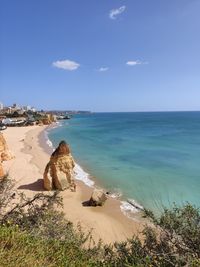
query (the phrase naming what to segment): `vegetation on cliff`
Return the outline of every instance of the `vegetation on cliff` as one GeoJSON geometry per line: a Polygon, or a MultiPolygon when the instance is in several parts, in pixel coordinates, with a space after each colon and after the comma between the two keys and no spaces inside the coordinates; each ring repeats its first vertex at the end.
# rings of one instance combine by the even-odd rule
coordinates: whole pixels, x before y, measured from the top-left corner
{"type": "Polygon", "coordinates": [[[64,214],[56,209],[56,205],[62,205],[62,202],[57,191],[50,195],[38,194],[31,199],[27,199],[23,194],[18,195],[12,191],[12,183],[8,180],[3,180],[0,185],[0,250],[1,266],[25,266],[53,266],[117,266],[115,267],[130,266],[200,266],[200,213],[199,209],[188,204],[181,207],[174,206],[172,210],[165,209],[160,218],[156,218],[151,211],[145,211],[145,215],[153,222],[154,226],[145,228],[143,232],[144,237],[142,241],[135,237],[131,238],[125,242],[120,243],[116,243],[111,246],[104,246],[101,242],[94,244],[90,233],[86,234],[83,233],[80,225],[79,230],[75,230],[72,224],[64,218],[64,214]],[[18,204],[14,204],[16,198],[18,204]]]}

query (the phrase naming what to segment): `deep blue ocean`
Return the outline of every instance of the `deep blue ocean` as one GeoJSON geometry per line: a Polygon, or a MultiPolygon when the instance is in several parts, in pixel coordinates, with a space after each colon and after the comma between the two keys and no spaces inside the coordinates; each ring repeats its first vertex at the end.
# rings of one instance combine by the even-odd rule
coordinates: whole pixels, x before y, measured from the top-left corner
{"type": "Polygon", "coordinates": [[[96,178],[97,183],[102,186],[113,192],[121,192],[124,199],[133,199],[145,207],[157,211],[161,211],[163,206],[170,207],[173,203],[182,204],[187,201],[200,207],[200,112],[142,112],[140,113],[98,113],[74,116],[71,120],[61,121],[62,126],[53,129],[47,134],[55,147],[60,140],[66,140],[70,145],[74,157],[78,164],[82,166],[84,170],[96,178]]]}

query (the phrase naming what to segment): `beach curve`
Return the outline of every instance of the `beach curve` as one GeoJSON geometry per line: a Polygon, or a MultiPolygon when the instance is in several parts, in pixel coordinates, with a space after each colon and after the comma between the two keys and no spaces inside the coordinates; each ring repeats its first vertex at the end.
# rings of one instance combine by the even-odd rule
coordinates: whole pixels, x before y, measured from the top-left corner
{"type": "MultiPolygon", "coordinates": [[[[130,237],[139,233],[143,227],[139,217],[135,214],[135,220],[130,219],[123,214],[120,209],[120,201],[109,197],[108,199],[103,207],[85,207],[81,204],[90,198],[93,189],[82,182],[77,180],[77,192],[63,191],[59,193],[63,198],[64,207],[63,210],[68,220],[72,222],[75,226],[81,224],[82,229],[86,232],[89,232],[92,228],[92,234],[93,238],[97,243],[100,238],[106,245],[117,241],[123,241],[130,237]]],[[[45,134],[46,126],[32,126],[28,127],[21,127],[9,128],[3,132],[8,145],[15,155],[15,158],[10,161],[4,162],[4,167],[7,172],[9,172],[10,177],[16,181],[16,189],[30,197],[39,192],[43,192],[43,184],[42,177],[44,169],[50,157],[50,152],[45,144],[45,134]]]]}

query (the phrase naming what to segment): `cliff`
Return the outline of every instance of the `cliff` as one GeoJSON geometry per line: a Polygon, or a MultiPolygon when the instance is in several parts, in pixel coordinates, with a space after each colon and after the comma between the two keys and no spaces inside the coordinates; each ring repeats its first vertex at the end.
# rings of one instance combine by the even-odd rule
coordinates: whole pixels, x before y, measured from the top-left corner
{"type": "Polygon", "coordinates": [[[12,153],[9,151],[6,141],[2,133],[0,133],[0,178],[4,177],[5,175],[2,165],[2,162],[5,161],[12,159],[13,157],[12,153]]]}
{"type": "Polygon", "coordinates": [[[39,125],[49,125],[57,121],[56,116],[52,114],[46,114],[46,116],[45,117],[40,119],[39,121],[39,125]]]}

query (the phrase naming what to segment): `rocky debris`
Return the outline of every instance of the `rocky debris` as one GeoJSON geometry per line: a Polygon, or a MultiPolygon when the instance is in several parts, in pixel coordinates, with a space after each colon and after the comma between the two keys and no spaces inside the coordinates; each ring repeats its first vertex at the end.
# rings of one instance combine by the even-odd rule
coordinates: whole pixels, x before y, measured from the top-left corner
{"type": "Polygon", "coordinates": [[[4,177],[5,175],[2,165],[2,162],[5,161],[12,159],[13,157],[12,153],[9,151],[6,141],[2,133],[0,133],[0,179],[4,177]]]}
{"type": "Polygon", "coordinates": [[[55,189],[60,190],[71,189],[69,190],[74,191],[76,190],[76,186],[74,180],[74,171],[73,171],[75,164],[70,152],[69,146],[67,145],[65,141],[61,141],[59,145],[56,150],[52,154],[49,162],[46,166],[43,177],[44,181],[44,187],[46,190],[50,190],[55,189]]]}
{"type": "Polygon", "coordinates": [[[103,206],[105,202],[107,199],[107,197],[103,190],[99,189],[94,189],[94,190],[90,199],[88,202],[88,206],[103,206]]]}

